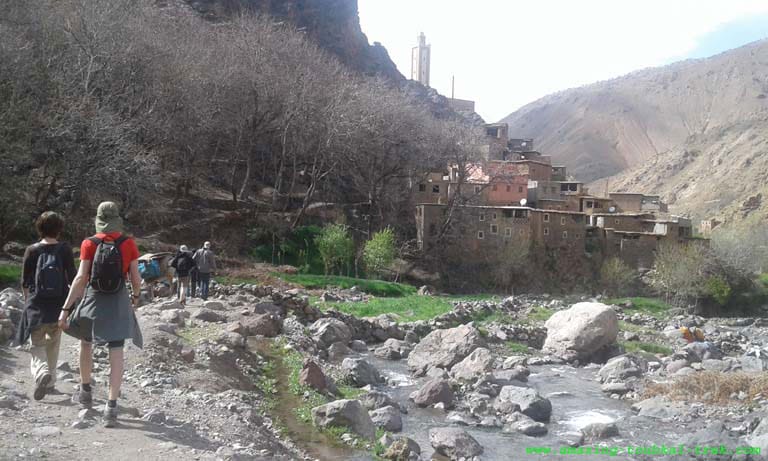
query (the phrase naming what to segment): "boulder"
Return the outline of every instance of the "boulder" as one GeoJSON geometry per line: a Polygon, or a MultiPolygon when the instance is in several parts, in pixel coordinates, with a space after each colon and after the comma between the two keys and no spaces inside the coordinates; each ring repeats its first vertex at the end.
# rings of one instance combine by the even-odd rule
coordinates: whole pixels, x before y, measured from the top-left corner
{"type": "Polygon", "coordinates": [[[299,374],[299,383],[312,388],[321,393],[329,392],[335,394],[337,391],[334,384],[328,379],[322,370],[314,361],[308,359],[304,361],[301,371],[299,374]]]}
{"type": "Polygon", "coordinates": [[[161,312],[160,319],[162,322],[174,324],[183,327],[185,324],[185,317],[186,311],[179,309],[174,309],[172,310],[168,310],[161,312]]]}
{"type": "Polygon", "coordinates": [[[723,359],[723,354],[715,345],[708,341],[703,342],[692,342],[684,347],[681,352],[686,355],[690,362],[700,362],[707,359],[723,359]]]}
{"type": "Polygon", "coordinates": [[[408,358],[408,368],[418,376],[424,375],[429,368],[434,367],[449,369],[462,360],[478,347],[485,346],[485,342],[479,331],[471,323],[454,328],[434,330],[421,340],[414,348],[408,358]]]}
{"type": "Polygon", "coordinates": [[[400,437],[390,444],[382,456],[383,459],[394,461],[406,461],[414,457],[418,458],[421,453],[420,445],[413,440],[407,437],[400,437]]]}
{"type": "Polygon", "coordinates": [[[248,336],[253,336],[276,337],[282,332],[282,318],[272,313],[266,313],[250,317],[241,321],[244,327],[245,335],[248,336]]]}
{"type": "Polygon", "coordinates": [[[638,416],[643,416],[651,418],[662,419],[670,418],[681,414],[685,411],[681,404],[667,401],[659,396],[643,400],[632,405],[632,408],[638,412],[638,416]]]}
{"type": "Polygon", "coordinates": [[[411,345],[403,341],[392,338],[385,340],[383,345],[375,349],[374,354],[379,357],[392,360],[398,360],[403,358],[407,358],[412,348],[411,345]]]}
{"type": "Polygon", "coordinates": [[[493,372],[493,377],[497,382],[512,381],[526,382],[530,374],[530,370],[526,367],[522,366],[516,366],[510,369],[497,370],[493,372]]]}
{"type": "Polygon", "coordinates": [[[192,316],[194,319],[205,322],[223,322],[227,320],[226,316],[217,312],[204,308],[202,308],[192,316]]]}
{"type": "Polygon", "coordinates": [[[604,347],[615,343],[618,333],[618,319],[614,310],[605,304],[599,303],[582,302],[574,305],[569,309],[556,312],[545,324],[547,335],[542,351],[559,355],[567,355],[567,351],[574,351],[579,358],[586,358],[604,347]]]}
{"type": "Polygon", "coordinates": [[[683,368],[688,367],[688,361],[684,359],[676,359],[678,360],[673,360],[666,365],[666,372],[670,375],[674,374],[678,371],[683,368]]]}
{"type": "Polygon", "coordinates": [[[284,317],[285,310],[273,303],[269,302],[260,302],[255,304],[251,310],[255,314],[272,314],[280,317],[284,317]]]}
{"type": "Polygon", "coordinates": [[[313,422],[315,426],[320,428],[339,427],[346,427],[362,437],[369,440],[373,440],[375,436],[375,427],[368,413],[358,400],[346,400],[339,400],[313,408],[312,413],[313,422]]]}
{"type": "Polygon", "coordinates": [[[322,318],[313,323],[310,327],[310,333],[313,339],[321,349],[330,347],[333,343],[340,342],[346,345],[352,338],[352,332],[348,325],[337,319],[331,318],[322,318]]]}
{"type": "Polygon", "coordinates": [[[631,356],[625,355],[610,359],[597,373],[598,380],[602,383],[608,383],[623,382],[632,377],[638,377],[642,376],[644,363],[641,360],[631,356]]]}
{"type": "Polygon", "coordinates": [[[458,428],[434,428],[429,430],[429,439],[432,446],[438,454],[445,456],[451,460],[457,460],[470,458],[482,454],[484,450],[480,444],[470,435],[465,430],[458,428]]]}
{"type": "Polygon", "coordinates": [[[368,352],[368,348],[366,343],[364,341],[360,340],[353,340],[349,343],[349,347],[354,351],[360,353],[364,353],[368,352]]]}
{"type": "MultiPolygon", "coordinates": [[[[729,434],[728,430],[724,425],[722,421],[714,421],[706,427],[694,433],[683,436],[679,443],[687,447],[734,447],[739,446],[737,439],[729,434]]],[[[746,459],[744,458],[735,458],[730,454],[709,452],[705,455],[700,455],[696,460],[707,461],[730,461],[734,459],[746,459]]]]}
{"type": "Polygon", "coordinates": [[[440,379],[427,381],[419,390],[412,393],[409,397],[418,407],[427,407],[439,403],[443,403],[447,409],[453,406],[455,395],[448,381],[440,379]]]}
{"type": "Polygon", "coordinates": [[[221,311],[225,310],[225,306],[222,302],[213,300],[208,300],[210,301],[205,301],[203,304],[203,308],[215,311],[221,311]]]}
{"type": "Polygon", "coordinates": [[[619,436],[619,430],[615,423],[592,423],[581,429],[586,441],[591,441],[609,438],[619,436]]]}
{"type": "Polygon", "coordinates": [[[540,422],[548,422],[552,412],[552,406],[550,401],[539,394],[535,389],[512,386],[504,386],[501,390],[494,404],[494,409],[504,414],[512,413],[518,411],[530,417],[534,420],[540,422]]]}
{"type": "Polygon", "coordinates": [[[341,342],[335,342],[327,349],[328,359],[331,362],[340,362],[346,357],[350,355],[356,355],[354,351],[345,344],[341,342]]]}
{"type": "Polygon", "coordinates": [[[547,434],[548,430],[545,424],[535,421],[528,416],[520,413],[514,413],[511,418],[507,418],[507,423],[504,427],[503,432],[515,432],[534,437],[542,436],[547,434]]]}
{"type": "Polygon", "coordinates": [[[487,372],[493,370],[494,358],[488,349],[479,346],[460,362],[455,365],[451,368],[451,375],[456,379],[460,381],[473,381],[482,376],[487,372]]]}
{"type": "Polygon", "coordinates": [[[347,382],[357,387],[362,387],[368,385],[374,385],[384,381],[378,370],[366,360],[362,358],[347,358],[343,360],[341,367],[342,369],[342,375],[347,382]]]}
{"type": "Polygon", "coordinates": [[[370,411],[369,414],[375,426],[390,432],[398,432],[402,430],[403,424],[399,409],[393,406],[388,406],[370,411]]]}
{"type": "Polygon", "coordinates": [[[358,397],[362,405],[368,410],[373,410],[389,406],[393,406],[399,408],[399,404],[388,394],[377,390],[372,390],[358,397]]]}

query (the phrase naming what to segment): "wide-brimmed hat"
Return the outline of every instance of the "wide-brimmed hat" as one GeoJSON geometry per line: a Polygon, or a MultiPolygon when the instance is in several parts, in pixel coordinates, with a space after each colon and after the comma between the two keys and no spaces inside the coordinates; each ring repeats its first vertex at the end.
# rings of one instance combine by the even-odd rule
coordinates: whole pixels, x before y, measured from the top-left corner
{"type": "Polygon", "coordinates": [[[206,249],[210,249],[211,245],[212,244],[208,241],[205,241],[203,247],[206,249]]]}
{"type": "Polygon", "coordinates": [[[180,251],[183,252],[187,252],[189,251],[187,246],[185,245],[181,245],[180,247],[180,251]]]}
{"type": "Polygon", "coordinates": [[[96,232],[104,233],[121,232],[123,231],[123,223],[122,219],[119,215],[119,207],[113,202],[106,201],[99,204],[95,220],[95,224],[96,232]]]}

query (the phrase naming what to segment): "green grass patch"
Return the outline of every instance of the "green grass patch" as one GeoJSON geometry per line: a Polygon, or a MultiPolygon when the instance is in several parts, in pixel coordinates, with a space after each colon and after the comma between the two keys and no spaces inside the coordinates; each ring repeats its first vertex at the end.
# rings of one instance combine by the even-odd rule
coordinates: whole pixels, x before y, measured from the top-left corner
{"type": "Polygon", "coordinates": [[[661,300],[656,298],[636,297],[632,297],[630,298],[619,298],[609,299],[604,302],[608,304],[616,305],[628,302],[632,303],[632,308],[627,308],[623,311],[630,313],[640,313],[650,315],[659,318],[666,317],[667,312],[673,307],[661,300]]]}
{"type": "Polygon", "coordinates": [[[402,321],[428,320],[450,311],[456,301],[483,299],[483,296],[425,296],[411,295],[399,298],[374,298],[366,302],[318,303],[321,309],[333,309],[359,317],[372,317],[384,314],[394,314],[402,321]]]}
{"type": "Polygon", "coordinates": [[[768,273],[762,273],[764,274],[760,274],[758,277],[759,282],[764,286],[762,287],[768,288],[768,273]]]}
{"type": "Polygon", "coordinates": [[[530,354],[529,350],[528,345],[512,341],[507,341],[505,344],[506,349],[513,354],[530,354]]]}
{"type": "Polygon", "coordinates": [[[519,319],[517,323],[526,324],[544,322],[548,320],[555,312],[554,310],[541,306],[533,306],[529,312],[526,316],[519,319]]]}
{"type": "Polygon", "coordinates": [[[224,285],[233,285],[250,284],[257,285],[261,283],[256,279],[238,277],[226,276],[218,276],[214,278],[217,283],[224,285]]]}
{"type": "Polygon", "coordinates": [[[481,325],[493,323],[508,324],[516,323],[516,319],[509,314],[501,312],[477,312],[472,316],[472,320],[477,323],[481,325]]]}
{"type": "Polygon", "coordinates": [[[273,273],[271,274],[288,282],[297,284],[307,289],[322,289],[328,287],[337,287],[343,289],[347,289],[357,286],[361,291],[375,296],[390,297],[403,297],[416,294],[417,288],[410,285],[392,282],[377,280],[363,279],[340,276],[331,276],[307,274],[293,274],[273,273]]]}
{"type": "Polygon", "coordinates": [[[659,354],[669,355],[673,352],[671,348],[661,345],[653,343],[642,342],[638,341],[626,341],[620,343],[628,353],[634,352],[638,352],[642,351],[654,354],[661,353],[659,354]]]}
{"type": "Polygon", "coordinates": [[[634,332],[640,334],[656,334],[657,332],[648,328],[620,320],[619,323],[619,330],[624,331],[634,332]]]}
{"type": "Polygon", "coordinates": [[[194,346],[206,340],[214,340],[221,334],[221,330],[217,326],[211,325],[206,325],[204,326],[200,326],[188,327],[178,330],[177,334],[186,344],[194,346]]]}
{"type": "Polygon", "coordinates": [[[10,264],[0,264],[0,284],[7,284],[20,283],[22,269],[20,265],[10,264]]]}

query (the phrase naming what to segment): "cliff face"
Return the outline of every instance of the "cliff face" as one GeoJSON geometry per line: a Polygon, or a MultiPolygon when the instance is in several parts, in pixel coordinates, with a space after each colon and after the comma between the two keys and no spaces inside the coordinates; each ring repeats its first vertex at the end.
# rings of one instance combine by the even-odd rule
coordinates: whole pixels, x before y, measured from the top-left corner
{"type": "Polygon", "coordinates": [[[405,80],[390,58],[385,48],[377,43],[370,45],[360,26],[357,0],[185,0],[190,6],[205,17],[214,20],[221,20],[244,11],[268,15],[294,24],[298,29],[306,31],[309,38],[334,55],[351,68],[368,75],[380,75],[398,83],[405,80]]]}
{"type": "Polygon", "coordinates": [[[537,147],[568,167],[571,174],[584,181],[596,181],[594,190],[603,192],[606,182],[596,180],[609,177],[608,189],[662,194],[672,205],[673,211],[692,214],[697,217],[717,216],[731,220],[738,220],[766,206],[756,198],[744,211],[742,205],[750,197],[767,197],[768,154],[768,42],[764,40],[706,59],[685,61],[660,68],[642,70],[617,79],[557,93],[527,105],[504,119],[510,126],[510,134],[536,138],[537,147]]]}

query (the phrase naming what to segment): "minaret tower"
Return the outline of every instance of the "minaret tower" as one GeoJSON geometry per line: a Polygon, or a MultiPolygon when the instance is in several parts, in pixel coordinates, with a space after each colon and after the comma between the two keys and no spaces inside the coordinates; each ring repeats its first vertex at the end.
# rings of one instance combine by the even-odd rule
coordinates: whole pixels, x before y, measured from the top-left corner
{"type": "Polygon", "coordinates": [[[412,60],[411,79],[418,81],[429,88],[430,68],[430,59],[431,45],[427,45],[425,35],[422,31],[418,36],[418,46],[412,48],[412,60]]]}

